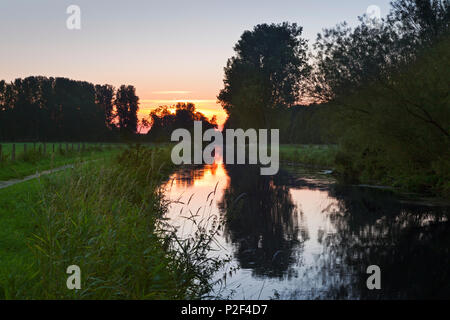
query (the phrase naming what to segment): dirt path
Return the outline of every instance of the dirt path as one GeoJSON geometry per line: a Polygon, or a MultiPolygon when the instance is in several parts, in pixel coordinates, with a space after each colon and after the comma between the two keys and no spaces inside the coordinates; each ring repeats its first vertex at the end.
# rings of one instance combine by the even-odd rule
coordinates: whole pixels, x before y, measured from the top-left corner
{"type": "Polygon", "coordinates": [[[1,189],[23,182],[38,178],[41,176],[46,175],[60,171],[65,170],[69,168],[73,168],[75,166],[71,165],[66,165],[57,168],[40,172],[38,172],[35,174],[25,177],[21,179],[14,179],[6,181],[0,181],[0,189],[1,189]]]}

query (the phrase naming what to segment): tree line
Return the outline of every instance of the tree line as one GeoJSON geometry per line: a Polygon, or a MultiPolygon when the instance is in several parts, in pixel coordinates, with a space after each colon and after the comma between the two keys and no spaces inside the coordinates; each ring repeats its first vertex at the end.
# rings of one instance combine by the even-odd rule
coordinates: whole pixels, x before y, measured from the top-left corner
{"type": "Polygon", "coordinates": [[[153,142],[167,142],[171,140],[171,134],[176,129],[183,128],[193,132],[194,125],[194,121],[202,121],[202,129],[205,130],[212,128],[218,128],[216,116],[209,119],[200,112],[196,111],[195,104],[191,103],[182,103],[180,102],[171,107],[167,106],[161,106],[152,111],[147,119],[144,119],[144,125],[151,127],[147,134],[146,139],[153,142]]]}
{"type": "Polygon", "coordinates": [[[79,81],[58,77],[31,76],[23,79],[17,79],[8,84],[5,80],[0,80],[0,141],[110,141],[125,137],[131,137],[136,134],[138,125],[137,112],[139,108],[139,99],[133,86],[129,85],[122,85],[117,90],[111,85],[97,85],[84,81],[79,81]]]}
{"type": "MultiPolygon", "coordinates": [[[[387,18],[378,19],[362,16],[358,25],[352,29],[344,22],[321,32],[312,46],[302,36],[303,28],[295,23],[261,24],[244,33],[234,47],[235,55],[228,60],[224,70],[224,85],[217,98],[228,115],[224,128],[280,128],[280,140],[285,143],[337,143],[340,150],[335,162],[338,172],[347,180],[396,184],[418,191],[429,191],[450,196],[450,102],[449,98],[450,46],[450,0],[394,0],[387,18]]],[[[0,80],[0,140],[20,141],[83,140],[87,141],[137,137],[139,100],[133,86],[122,86],[117,90],[109,85],[99,85],[62,78],[30,77],[8,83],[0,80]]],[[[171,131],[180,127],[191,128],[194,120],[204,121],[204,128],[217,127],[215,119],[210,120],[195,110],[194,104],[181,104],[174,107],[161,107],[151,113],[148,119],[142,119],[141,126],[152,126],[145,139],[152,141],[167,141],[171,131]]]]}
{"type": "Polygon", "coordinates": [[[217,98],[229,116],[224,127],[261,128],[280,128],[280,139],[286,143],[338,143],[340,150],[336,159],[336,168],[345,180],[394,184],[414,191],[429,192],[450,196],[450,102],[449,98],[450,60],[450,0],[394,0],[387,18],[378,19],[362,16],[357,27],[351,28],[344,22],[321,32],[312,46],[302,37],[302,27],[289,23],[256,25],[253,30],[244,32],[234,48],[235,55],[229,59],[224,69],[224,85],[217,98]]]}

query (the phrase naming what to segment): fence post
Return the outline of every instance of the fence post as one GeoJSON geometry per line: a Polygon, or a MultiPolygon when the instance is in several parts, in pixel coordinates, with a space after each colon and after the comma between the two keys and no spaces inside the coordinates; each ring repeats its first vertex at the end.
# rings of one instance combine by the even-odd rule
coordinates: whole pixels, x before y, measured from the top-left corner
{"type": "Polygon", "coordinates": [[[43,146],[43,153],[46,154],[46,144],[44,141],[43,146]]]}
{"type": "Polygon", "coordinates": [[[11,157],[12,161],[15,161],[15,145],[13,142],[12,148],[12,152],[11,157]]]}
{"type": "Polygon", "coordinates": [[[80,151],[80,143],[78,143],[77,150],[78,154],[80,151]]]}

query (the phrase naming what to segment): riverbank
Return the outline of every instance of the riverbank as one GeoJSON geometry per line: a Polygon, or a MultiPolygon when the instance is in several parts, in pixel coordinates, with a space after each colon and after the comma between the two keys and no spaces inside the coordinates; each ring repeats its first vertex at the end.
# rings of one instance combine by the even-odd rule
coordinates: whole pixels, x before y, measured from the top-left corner
{"type": "Polygon", "coordinates": [[[309,166],[312,166],[323,169],[333,169],[335,164],[335,159],[337,152],[337,146],[333,145],[302,145],[291,144],[287,145],[280,145],[280,160],[290,162],[297,163],[309,166]]]}
{"type": "Polygon", "coordinates": [[[177,238],[171,228],[164,224],[163,216],[168,204],[160,190],[161,183],[171,171],[170,149],[135,147],[107,160],[78,164],[71,170],[57,173],[0,190],[1,231],[6,233],[0,251],[0,297],[6,299],[167,299],[200,298],[210,290],[210,275],[221,265],[220,261],[207,259],[205,255],[214,235],[199,233],[188,239],[177,238]],[[65,270],[71,265],[78,265],[81,270],[81,290],[69,290],[66,285],[68,275],[65,270]]]}
{"type": "Polygon", "coordinates": [[[369,173],[364,165],[357,163],[336,145],[280,145],[280,160],[287,163],[296,164],[317,169],[321,169],[332,175],[339,181],[345,184],[391,189],[397,193],[405,194],[409,194],[415,197],[421,197],[430,198],[446,202],[450,199],[449,188],[444,186],[449,182],[444,182],[438,183],[432,179],[426,179],[426,174],[419,171],[415,175],[407,176],[398,175],[384,171],[374,165],[369,173]],[[439,188],[435,187],[438,185],[442,186],[439,188]]]}

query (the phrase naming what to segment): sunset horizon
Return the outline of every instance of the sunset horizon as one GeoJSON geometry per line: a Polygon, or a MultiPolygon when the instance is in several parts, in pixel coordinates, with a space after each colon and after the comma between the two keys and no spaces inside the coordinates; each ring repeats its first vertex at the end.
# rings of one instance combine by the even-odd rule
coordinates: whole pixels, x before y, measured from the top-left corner
{"type": "MultiPolygon", "coordinates": [[[[376,300],[376,313],[387,313],[382,301],[450,300],[450,0],[126,0],[1,0],[0,25],[3,32],[0,51],[0,300],[36,301],[32,307],[58,304],[60,300],[109,300],[107,310],[125,309],[131,299],[133,307],[171,319],[220,319],[227,318],[279,319],[284,312],[329,311],[334,318],[342,306],[346,315],[355,305],[371,306],[345,300],[376,300]]],[[[389,303],[405,312],[404,304],[389,303]]],[[[79,302],[74,310],[86,313],[79,302]]]]}
{"type": "MultiPolygon", "coordinates": [[[[224,17],[224,12],[233,16],[233,1],[226,4],[213,1],[199,1],[191,4],[169,1],[135,1],[133,8],[119,2],[113,6],[106,3],[81,0],[76,3],[81,9],[82,22],[80,30],[69,30],[56,26],[65,24],[65,10],[73,2],[65,0],[56,2],[49,0],[32,3],[20,0],[14,5],[0,5],[0,18],[3,24],[16,31],[6,50],[0,53],[0,59],[9,63],[2,66],[2,79],[9,81],[30,76],[63,77],[102,85],[110,84],[117,88],[122,84],[133,85],[140,100],[139,119],[147,117],[150,112],[161,105],[170,106],[179,102],[194,102],[198,111],[209,117],[216,115],[220,126],[225,122],[226,114],[216,99],[223,84],[223,70],[227,61],[233,54],[233,46],[245,30],[251,30],[256,24],[266,22],[280,23],[286,21],[300,24],[304,29],[303,36],[312,44],[324,27],[330,27],[345,20],[351,25],[357,24],[357,18],[367,13],[367,8],[373,3],[369,0],[344,2],[339,4],[329,0],[325,4],[290,1],[282,8],[267,0],[257,7],[255,1],[240,3],[241,14],[234,16],[232,25],[224,17]],[[316,14],[323,19],[323,24],[311,15],[316,14]],[[121,39],[116,47],[114,39],[121,39]],[[325,5],[329,10],[321,10],[325,5]]],[[[390,0],[381,0],[377,2],[383,16],[388,13],[390,0]]]]}

